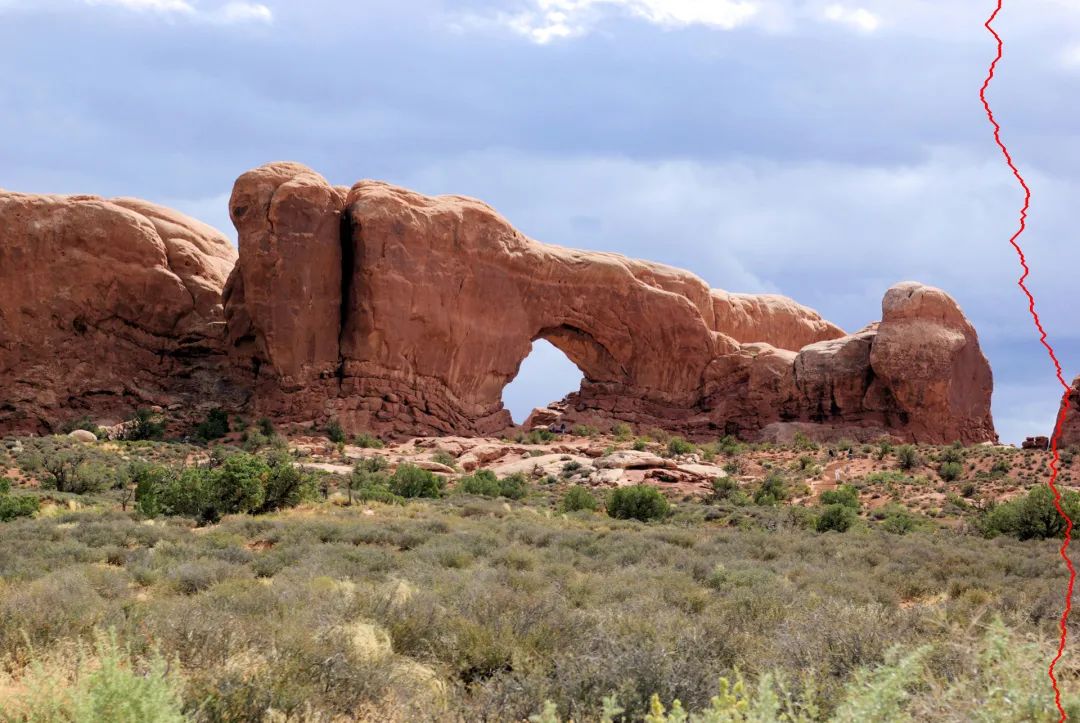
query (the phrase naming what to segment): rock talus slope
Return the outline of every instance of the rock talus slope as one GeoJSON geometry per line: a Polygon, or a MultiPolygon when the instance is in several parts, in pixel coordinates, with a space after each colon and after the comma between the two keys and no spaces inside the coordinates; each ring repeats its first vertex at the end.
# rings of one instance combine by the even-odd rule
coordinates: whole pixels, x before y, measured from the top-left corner
{"type": "Polygon", "coordinates": [[[348,189],[333,186],[304,166],[279,162],[251,171],[238,179],[229,208],[240,235],[240,260],[224,294],[232,355],[238,367],[255,372],[255,412],[293,420],[338,418],[349,428],[401,433],[494,433],[512,424],[500,398],[536,339],[547,339],[583,371],[584,385],[561,406],[567,421],[623,421],[694,435],[782,436],[801,428],[860,436],[884,432],[921,441],[996,440],[990,415],[991,374],[975,333],[955,302],[942,291],[913,283],[897,285],[885,295],[881,322],[850,336],[809,309],[783,297],[738,295],[714,290],[689,272],[606,253],[576,251],[528,240],[486,204],[459,196],[429,197],[380,182],[363,181],[348,189]]]}

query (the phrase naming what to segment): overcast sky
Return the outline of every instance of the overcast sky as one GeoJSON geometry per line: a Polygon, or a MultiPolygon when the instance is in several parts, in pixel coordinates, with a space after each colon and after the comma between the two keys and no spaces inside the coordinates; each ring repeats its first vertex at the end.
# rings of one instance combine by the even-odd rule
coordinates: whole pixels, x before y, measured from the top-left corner
{"type": "MultiPolygon", "coordinates": [[[[896,281],[913,279],[940,286],[955,296],[978,330],[995,374],[994,418],[1005,442],[1050,431],[1060,393],[1015,283],[1020,268],[1009,241],[1022,197],[995,147],[977,95],[995,46],[983,27],[994,0],[264,0],[0,0],[0,187],[23,191],[135,195],[179,208],[230,233],[226,201],[236,175],[270,160],[300,160],[340,184],[376,177],[431,193],[458,193],[481,197],[533,238],[563,245],[615,251],[691,269],[717,288],[791,295],[852,332],[879,317],[881,294],[896,281]]],[[[1009,0],[997,23],[1007,51],[990,96],[1010,146],[1034,191],[1030,233],[1022,240],[1033,271],[1030,284],[1069,378],[1080,372],[1080,329],[1075,321],[1080,195],[1080,4],[1074,0],[1009,0]]],[[[517,418],[576,387],[580,374],[553,348],[539,345],[505,399],[517,418]]]]}

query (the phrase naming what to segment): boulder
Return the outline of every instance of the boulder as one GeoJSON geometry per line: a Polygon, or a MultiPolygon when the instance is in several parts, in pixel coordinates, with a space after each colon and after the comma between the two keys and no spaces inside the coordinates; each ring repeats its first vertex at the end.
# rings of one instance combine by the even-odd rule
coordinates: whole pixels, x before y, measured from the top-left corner
{"type": "Polygon", "coordinates": [[[68,434],[68,437],[76,441],[83,443],[93,443],[98,441],[98,437],[94,433],[87,430],[78,429],[73,431],[68,434]]]}

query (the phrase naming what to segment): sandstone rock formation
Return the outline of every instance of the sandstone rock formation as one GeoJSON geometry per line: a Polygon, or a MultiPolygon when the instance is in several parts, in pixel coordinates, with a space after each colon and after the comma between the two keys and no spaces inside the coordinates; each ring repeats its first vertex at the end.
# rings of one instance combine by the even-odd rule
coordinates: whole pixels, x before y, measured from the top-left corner
{"type": "Polygon", "coordinates": [[[536,339],[547,339],[584,372],[583,388],[565,401],[566,418],[587,421],[621,420],[697,436],[783,434],[784,425],[807,423],[842,434],[870,435],[888,431],[907,440],[976,442],[995,438],[989,407],[992,376],[970,324],[945,292],[916,284],[901,284],[885,294],[882,322],[849,336],[811,310],[783,297],[734,295],[712,289],[691,273],[614,254],[576,251],[528,240],[487,205],[465,197],[428,197],[380,182],[363,181],[348,189],[335,187],[302,165],[281,163],[258,168],[238,179],[229,210],[240,233],[240,260],[224,296],[233,356],[240,366],[257,372],[254,402],[258,413],[289,419],[336,417],[349,428],[405,433],[494,433],[512,424],[500,398],[536,339]]]}
{"type": "Polygon", "coordinates": [[[129,417],[133,407],[154,404],[165,406],[213,395],[227,404],[237,392],[222,373],[229,368],[223,355],[224,319],[220,291],[236,260],[235,250],[218,231],[176,212],[134,199],[107,200],[93,196],[43,196],[0,191],[0,430],[48,431],[64,420],[90,413],[101,419],[119,421],[129,417]]]}
{"type": "Polygon", "coordinates": [[[298,163],[275,163],[247,172],[236,181],[229,211],[239,233],[239,259],[222,235],[182,215],[137,200],[0,194],[0,429],[50,428],[86,412],[115,422],[141,404],[177,408],[193,416],[210,405],[285,422],[340,422],[348,432],[490,435],[512,426],[500,397],[538,338],[561,349],[585,374],[581,389],[550,409],[561,422],[607,425],[617,420],[696,437],[731,434],[777,439],[801,430],[821,436],[872,437],[882,433],[929,442],[995,440],[989,408],[992,379],[973,329],[952,299],[939,290],[912,283],[897,285],[884,296],[882,321],[851,335],[784,296],[742,295],[715,290],[688,272],[615,254],[577,251],[529,240],[482,202],[455,196],[433,198],[372,180],[340,188],[298,163]]]}
{"type": "Polygon", "coordinates": [[[1080,375],[1071,382],[1071,388],[1063,400],[1065,405],[1064,418],[1061,422],[1061,436],[1058,443],[1059,450],[1072,446],[1080,446],[1080,375]]]}

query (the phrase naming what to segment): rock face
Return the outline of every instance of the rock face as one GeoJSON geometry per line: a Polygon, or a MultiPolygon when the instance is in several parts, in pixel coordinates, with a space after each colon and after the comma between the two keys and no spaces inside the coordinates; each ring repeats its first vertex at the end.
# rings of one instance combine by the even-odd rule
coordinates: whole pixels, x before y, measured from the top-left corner
{"type": "Polygon", "coordinates": [[[1061,435],[1058,446],[1060,450],[1072,446],[1080,446],[1080,376],[1077,376],[1071,384],[1071,388],[1063,400],[1065,405],[1064,418],[1061,423],[1061,435]]]}
{"type": "Polygon", "coordinates": [[[742,295],[713,290],[691,273],[614,254],[577,251],[530,241],[484,203],[459,196],[429,197],[373,180],[339,188],[298,163],[274,163],[246,173],[236,182],[229,209],[239,235],[239,258],[222,234],[177,213],[137,200],[0,194],[0,430],[46,431],[86,413],[102,424],[124,420],[136,406],[161,406],[176,416],[201,417],[209,406],[285,422],[339,421],[349,432],[482,435],[501,432],[513,424],[500,399],[536,340],[544,338],[563,351],[585,374],[581,390],[533,417],[551,423],[609,425],[618,420],[695,437],[783,438],[800,431],[820,436],[892,436],[930,442],[995,440],[989,408],[992,378],[971,326],[952,299],[937,289],[907,282],[887,291],[880,321],[852,335],[784,296],[742,295]]]}
{"type": "Polygon", "coordinates": [[[618,420],[694,435],[780,435],[788,424],[815,424],[825,432],[875,434],[886,431],[903,438],[938,442],[995,440],[989,407],[992,378],[972,328],[954,301],[941,291],[913,283],[897,285],[884,296],[882,321],[850,336],[805,307],[783,297],[734,295],[712,289],[691,273],[614,254],[577,251],[530,241],[484,203],[461,197],[428,197],[379,182],[363,181],[348,189],[333,186],[309,169],[295,164],[270,164],[239,178],[229,208],[240,235],[240,261],[224,294],[232,356],[240,368],[255,372],[254,413],[295,420],[338,418],[347,428],[399,433],[495,433],[512,424],[500,398],[536,339],[547,339],[580,368],[585,378],[581,390],[564,401],[566,419],[602,423],[618,420]]]}
{"type": "Polygon", "coordinates": [[[0,192],[0,430],[48,431],[63,421],[89,413],[101,418],[126,419],[134,406],[190,404],[196,396],[210,392],[226,402],[236,398],[236,389],[224,374],[229,370],[223,351],[224,319],[220,291],[237,258],[234,249],[218,231],[173,211],[133,199],[107,200],[92,196],[44,196],[0,192]]]}

